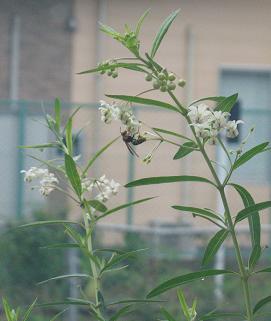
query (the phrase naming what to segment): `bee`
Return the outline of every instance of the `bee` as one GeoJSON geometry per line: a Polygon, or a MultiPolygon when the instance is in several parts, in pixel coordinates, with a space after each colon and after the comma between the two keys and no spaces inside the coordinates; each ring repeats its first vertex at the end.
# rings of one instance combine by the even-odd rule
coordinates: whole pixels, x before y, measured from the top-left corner
{"type": "Polygon", "coordinates": [[[126,131],[121,132],[122,138],[124,142],[125,143],[127,148],[131,154],[136,156],[139,157],[135,150],[134,149],[131,145],[131,144],[135,146],[138,145],[139,145],[146,141],[146,138],[142,136],[138,135],[138,137],[136,138],[132,135],[128,132],[130,131],[124,130],[126,131]]]}

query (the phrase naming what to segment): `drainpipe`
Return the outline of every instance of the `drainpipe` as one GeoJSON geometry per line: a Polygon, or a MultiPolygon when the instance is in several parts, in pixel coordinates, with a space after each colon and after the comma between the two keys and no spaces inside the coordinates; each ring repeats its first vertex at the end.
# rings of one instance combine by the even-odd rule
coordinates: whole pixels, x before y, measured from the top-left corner
{"type": "MultiPolygon", "coordinates": [[[[24,145],[25,135],[25,106],[19,106],[17,102],[19,95],[19,80],[20,48],[20,35],[21,21],[19,16],[15,15],[12,20],[11,32],[10,55],[11,59],[10,64],[10,70],[9,97],[11,101],[10,109],[14,114],[17,120],[17,139],[16,144],[17,146],[24,145]]],[[[24,166],[24,156],[22,150],[17,149],[17,153],[16,176],[17,180],[16,185],[16,216],[19,220],[22,216],[23,210],[23,182],[22,175],[20,175],[20,171],[24,166]]]]}

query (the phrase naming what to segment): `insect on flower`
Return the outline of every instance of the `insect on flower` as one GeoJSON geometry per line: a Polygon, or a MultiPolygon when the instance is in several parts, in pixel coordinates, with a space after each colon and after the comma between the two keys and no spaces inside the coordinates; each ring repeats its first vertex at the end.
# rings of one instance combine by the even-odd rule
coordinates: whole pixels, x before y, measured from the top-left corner
{"type": "Polygon", "coordinates": [[[135,150],[134,149],[131,145],[131,144],[135,146],[138,145],[139,145],[146,141],[146,139],[144,136],[138,135],[136,137],[129,132],[128,130],[125,130],[121,132],[122,138],[127,147],[127,148],[131,154],[136,156],[139,157],[135,150]]]}

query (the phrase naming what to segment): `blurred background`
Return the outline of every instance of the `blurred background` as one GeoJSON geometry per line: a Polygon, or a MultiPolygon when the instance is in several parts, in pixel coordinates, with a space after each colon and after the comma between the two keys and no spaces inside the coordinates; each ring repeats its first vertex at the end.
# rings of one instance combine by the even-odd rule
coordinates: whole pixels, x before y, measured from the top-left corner
{"type": "MultiPolygon", "coordinates": [[[[80,128],[86,127],[76,142],[76,153],[81,155],[82,164],[100,148],[119,134],[119,125],[109,126],[101,123],[98,108],[100,99],[106,99],[104,93],[135,95],[151,86],[144,81],[143,75],[120,69],[118,79],[99,75],[78,75],[77,73],[91,68],[106,59],[129,56],[126,49],[99,31],[99,21],[123,32],[125,22],[134,27],[138,19],[147,8],[152,9],[141,30],[141,52],[148,52],[158,28],[167,15],[181,7],[181,12],[169,31],[157,54],[158,62],[187,81],[186,88],[175,91],[184,104],[202,97],[239,93],[239,98],[234,110],[234,117],[244,120],[239,139],[230,144],[232,149],[236,148],[252,126],[257,126],[246,147],[270,140],[271,62],[270,20],[271,4],[270,0],[167,0],[125,0],[0,0],[0,219],[1,223],[0,252],[0,295],[8,297],[13,304],[23,306],[32,302],[37,295],[40,302],[60,301],[69,296],[77,295],[82,285],[91,297],[91,283],[86,285],[61,281],[41,286],[35,284],[40,281],[67,271],[84,271],[84,262],[76,252],[47,250],[46,245],[63,241],[65,235],[60,227],[25,230],[15,230],[15,226],[29,220],[67,217],[78,218],[79,212],[59,192],[43,200],[37,192],[24,185],[20,170],[34,166],[37,162],[16,146],[46,143],[51,135],[43,124],[44,112],[52,113],[54,98],[59,97],[63,103],[64,114],[67,118],[79,105],[83,106],[75,121],[75,134],[80,128]]],[[[106,279],[103,286],[107,298],[124,298],[143,297],[154,285],[167,278],[198,269],[204,248],[216,229],[205,222],[174,210],[170,206],[175,204],[206,207],[222,212],[222,207],[214,189],[208,186],[184,183],[147,188],[123,189],[109,205],[112,206],[147,196],[160,196],[155,200],[124,211],[98,225],[97,246],[114,246],[125,249],[148,248],[138,261],[132,261],[129,268],[106,279]]],[[[123,184],[134,179],[149,176],[194,174],[208,177],[209,173],[199,156],[192,153],[182,161],[172,160],[177,149],[162,144],[149,165],[144,165],[141,160],[154,147],[150,142],[137,147],[140,158],[132,157],[120,140],[101,157],[91,176],[98,177],[104,174],[123,184]]],[[[199,297],[199,312],[209,312],[218,302],[228,311],[235,311],[239,305],[240,285],[234,280],[217,278],[213,280],[204,280],[184,288],[189,298],[199,297]]],[[[235,176],[236,182],[246,185],[258,202],[270,199],[270,153],[264,153],[245,165],[235,176]]],[[[189,130],[173,113],[134,105],[136,116],[150,127],[160,127],[185,133],[189,130]]],[[[212,264],[217,267],[234,266],[234,255],[231,243],[227,241],[212,264]]],[[[263,230],[262,243],[265,248],[262,264],[270,263],[270,214],[262,215],[263,230]]],[[[159,316],[159,305],[139,306],[135,315],[142,320],[154,320],[159,316]]],[[[238,230],[245,258],[249,256],[250,246],[248,228],[245,224],[238,230]]],[[[270,294],[266,279],[259,278],[252,284],[261,297],[270,294]]],[[[87,319],[83,310],[72,308],[63,317],[70,321],[87,319]]],[[[171,312],[180,315],[174,290],[163,297],[171,301],[166,305],[171,312]]],[[[38,309],[34,320],[48,320],[59,308],[38,309]]],[[[38,151],[30,154],[45,159],[61,157],[56,151],[38,151]]],[[[235,192],[228,190],[233,212],[243,207],[235,192]]],[[[214,160],[224,163],[224,157],[220,150],[210,146],[209,151],[214,160]]],[[[155,93],[146,96],[167,100],[166,94],[155,93]]]]}

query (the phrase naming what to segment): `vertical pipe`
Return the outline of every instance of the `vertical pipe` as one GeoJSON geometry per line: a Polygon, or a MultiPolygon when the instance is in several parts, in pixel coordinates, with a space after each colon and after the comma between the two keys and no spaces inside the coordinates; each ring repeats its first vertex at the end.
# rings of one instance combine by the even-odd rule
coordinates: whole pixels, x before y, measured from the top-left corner
{"type": "MultiPolygon", "coordinates": [[[[224,302],[223,301],[224,297],[223,295],[224,277],[223,275],[217,275],[219,276],[215,276],[214,283],[215,281],[215,291],[214,289],[215,298],[217,305],[219,305],[224,302]]],[[[225,262],[226,258],[225,247],[223,244],[217,253],[215,259],[215,268],[218,269],[224,269],[225,267],[225,262]]],[[[216,151],[216,161],[221,164],[226,166],[227,162],[227,159],[225,154],[222,150],[221,148],[217,148],[216,151]]],[[[224,213],[224,208],[221,197],[220,196],[218,192],[217,194],[217,212],[220,213],[224,213]]],[[[225,175],[222,168],[218,165],[217,170],[218,177],[221,181],[224,179],[225,175]]],[[[222,84],[221,75],[220,73],[219,80],[219,92],[223,91],[222,90],[222,84]]]]}
{"type": "MultiPolygon", "coordinates": [[[[105,50],[104,45],[105,41],[104,40],[105,35],[100,31],[99,27],[99,23],[101,22],[105,23],[107,17],[106,13],[107,9],[107,0],[97,0],[97,11],[96,34],[96,46],[95,44],[96,52],[96,65],[104,60],[104,54],[105,50]]],[[[95,137],[98,139],[93,139],[92,147],[93,149],[93,153],[97,152],[100,145],[99,139],[100,135],[100,125],[101,123],[99,118],[100,116],[98,112],[98,107],[93,116],[93,122],[94,127],[92,133],[93,131],[93,137],[95,137]]],[[[98,103],[103,96],[104,92],[104,87],[102,77],[103,76],[96,72],[95,76],[94,99],[95,103],[99,104],[98,103]]],[[[97,173],[99,170],[99,162],[95,162],[93,169],[93,171],[97,173]]]]}
{"type": "MultiPolygon", "coordinates": [[[[195,40],[194,34],[192,28],[191,30],[191,26],[188,26],[185,31],[185,47],[186,49],[184,66],[185,64],[185,75],[187,84],[185,88],[185,103],[188,104],[193,98],[193,80],[194,62],[195,40]]],[[[189,203],[189,195],[188,184],[183,184],[182,187],[182,193],[184,202],[189,203]]],[[[183,170],[183,174],[185,175],[189,173],[190,168],[189,163],[187,158],[182,159],[183,170]]],[[[188,136],[189,132],[188,133],[189,129],[186,125],[183,130],[184,130],[184,135],[188,136]]]]}
{"type": "MultiPolygon", "coordinates": [[[[24,145],[25,123],[25,106],[19,106],[17,101],[19,96],[19,68],[20,60],[19,62],[20,54],[20,33],[21,21],[19,16],[15,15],[12,21],[11,32],[10,55],[11,59],[10,64],[10,73],[9,94],[11,102],[10,109],[15,113],[15,117],[17,117],[17,145],[24,145]]],[[[16,177],[17,177],[16,188],[16,216],[19,220],[22,216],[23,210],[23,180],[20,174],[20,170],[24,167],[24,156],[22,150],[18,149],[17,152],[16,177]]]]}

